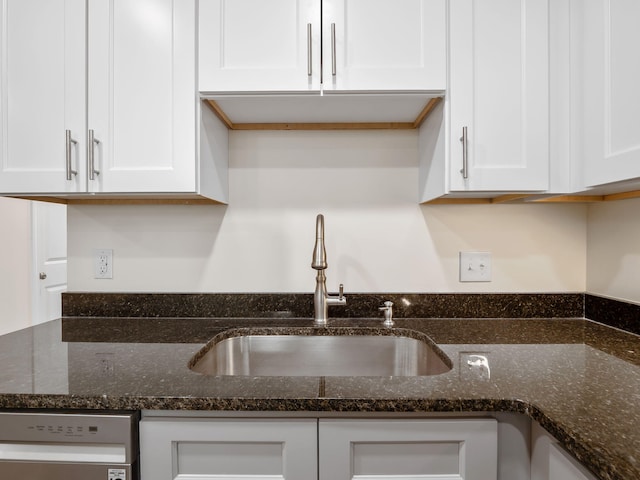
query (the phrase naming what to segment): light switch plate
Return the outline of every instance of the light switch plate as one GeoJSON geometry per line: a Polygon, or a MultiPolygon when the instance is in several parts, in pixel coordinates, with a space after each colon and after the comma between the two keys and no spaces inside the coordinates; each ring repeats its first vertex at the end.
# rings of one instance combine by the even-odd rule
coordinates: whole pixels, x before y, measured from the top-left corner
{"type": "Polygon", "coordinates": [[[460,252],[459,260],[460,276],[460,282],[491,282],[492,278],[492,263],[491,252],[460,252]]]}

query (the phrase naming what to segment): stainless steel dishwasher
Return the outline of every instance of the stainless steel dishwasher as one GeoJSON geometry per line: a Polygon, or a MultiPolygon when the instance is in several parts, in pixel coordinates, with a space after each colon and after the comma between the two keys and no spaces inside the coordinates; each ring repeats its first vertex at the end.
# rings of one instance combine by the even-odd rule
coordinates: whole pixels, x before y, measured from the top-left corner
{"type": "Polygon", "coordinates": [[[139,413],[98,413],[94,414],[76,413],[0,412],[0,479],[51,480],[139,480],[138,443],[138,427],[139,413]]]}

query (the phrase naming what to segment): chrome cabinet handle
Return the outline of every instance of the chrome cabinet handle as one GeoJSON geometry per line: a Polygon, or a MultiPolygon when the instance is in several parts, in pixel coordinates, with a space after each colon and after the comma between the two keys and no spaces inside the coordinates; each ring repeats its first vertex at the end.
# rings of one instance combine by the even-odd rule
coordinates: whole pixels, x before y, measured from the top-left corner
{"type": "Polygon", "coordinates": [[[71,137],[71,130],[66,130],[65,133],[66,160],[66,177],[67,181],[71,181],[73,179],[73,175],[77,175],[77,171],[72,169],[72,145],[77,145],[78,142],[71,137]]]}
{"type": "Polygon", "coordinates": [[[39,279],[44,280],[47,278],[47,274],[44,272],[40,272],[39,275],[39,279]]]}
{"type": "Polygon", "coordinates": [[[307,54],[308,58],[307,67],[307,72],[308,76],[312,76],[312,24],[308,22],[307,27],[307,54]]]}
{"type": "Polygon", "coordinates": [[[332,62],[332,75],[336,77],[336,42],[335,27],[335,23],[331,23],[331,40],[332,62]]]}
{"type": "Polygon", "coordinates": [[[462,149],[463,165],[460,171],[464,179],[468,179],[468,143],[467,130],[467,126],[463,126],[462,137],[459,138],[462,143],[462,149]]]}
{"type": "Polygon", "coordinates": [[[100,171],[95,169],[94,152],[95,154],[95,145],[100,144],[100,141],[94,137],[94,130],[89,128],[88,132],[87,149],[87,153],[89,176],[89,180],[95,180],[95,176],[100,174],[100,171]]]}

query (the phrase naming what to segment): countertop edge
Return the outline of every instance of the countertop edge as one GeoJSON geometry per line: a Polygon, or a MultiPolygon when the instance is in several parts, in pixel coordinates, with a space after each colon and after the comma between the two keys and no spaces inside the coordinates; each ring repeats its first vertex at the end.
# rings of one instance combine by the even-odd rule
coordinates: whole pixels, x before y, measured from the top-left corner
{"type": "Polygon", "coordinates": [[[561,422],[549,416],[535,405],[520,399],[499,398],[491,399],[439,399],[435,398],[423,399],[395,398],[376,399],[364,398],[335,399],[325,398],[303,399],[282,398],[212,397],[149,397],[127,396],[92,396],[29,394],[0,394],[0,410],[30,409],[138,411],[142,410],[252,412],[274,413],[279,412],[295,412],[316,413],[320,416],[324,413],[370,413],[374,414],[395,413],[484,413],[515,413],[522,414],[537,422],[580,462],[600,478],[608,480],[628,480],[628,476],[619,471],[634,471],[633,465],[619,465],[624,459],[610,455],[606,452],[589,447],[586,442],[568,432],[561,422]]]}

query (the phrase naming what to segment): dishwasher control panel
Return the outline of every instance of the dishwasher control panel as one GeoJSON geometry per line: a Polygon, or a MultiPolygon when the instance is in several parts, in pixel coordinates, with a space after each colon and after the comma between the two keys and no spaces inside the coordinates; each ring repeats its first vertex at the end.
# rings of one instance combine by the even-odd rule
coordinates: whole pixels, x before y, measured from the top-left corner
{"type": "Polygon", "coordinates": [[[0,412],[0,441],[27,442],[65,442],[127,444],[131,443],[132,433],[136,427],[135,415],[123,414],[108,415],[100,414],[60,414],[38,413],[0,412]]]}

